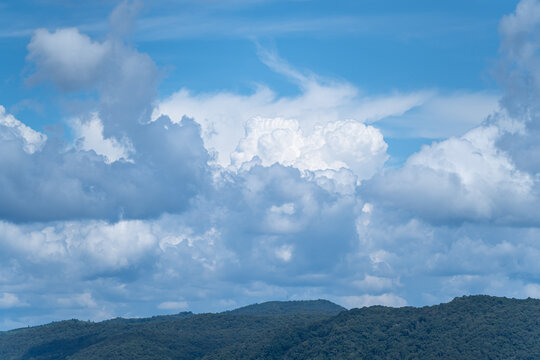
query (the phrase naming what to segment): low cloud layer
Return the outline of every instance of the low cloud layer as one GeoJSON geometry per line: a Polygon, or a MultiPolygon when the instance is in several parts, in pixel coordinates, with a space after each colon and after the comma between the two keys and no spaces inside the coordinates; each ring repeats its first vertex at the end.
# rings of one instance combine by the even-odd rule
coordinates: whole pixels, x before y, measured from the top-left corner
{"type": "Polygon", "coordinates": [[[116,316],[143,316],[161,312],[222,310],[249,303],[274,299],[327,298],[349,307],[379,304],[394,306],[431,304],[464,294],[481,293],[521,297],[540,295],[537,279],[540,252],[538,220],[538,110],[539,68],[537,31],[540,23],[540,3],[524,0],[500,23],[501,53],[495,72],[503,93],[498,109],[477,122],[472,120],[491,109],[493,97],[463,93],[446,97],[433,91],[366,96],[348,82],[330,80],[296,70],[274,54],[260,50],[262,61],[297,85],[301,94],[282,98],[263,85],[248,96],[231,93],[196,94],[184,88],[161,100],[156,98],[160,72],[149,56],[136,51],[127,39],[139,4],[122,3],[110,18],[112,32],[103,40],[92,39],[76,28],[36,31],[29,43],[27,60],[34,70],[29,83],[54,83],[61,96],[77,96],[84,106],[65,120],[74,138],[47,137],[0,108],[0,328],[11,328],[63,318],[103,319],[116,316]],[[383,136],[385,124],[409,120],[417,113],[434,116],[454,103],[469,104],[479,99],[482,104],[454,128],[445,130],[446,138],[424,146],[400,167],[387,167],[388,145],[383,136]]]}
{"type": "Polygon", "coordinates": [[[464,221],[519,224],[534,220],[535,216],[531,211],[538,202],[535,193],[536,184],[533,175],[517,169],[509,155],[496,147],[496,142],[501,136],[501,129],[494,125],[486,125],[470,131],[459,138],[453,138],[427,146],[409,158],[403,167],[397,170],[389,170],[377,176],[366,186],[368,195],[376,200],[410,213],[410,216],[416,216],[434,222],[447,223],[464,221]]]}

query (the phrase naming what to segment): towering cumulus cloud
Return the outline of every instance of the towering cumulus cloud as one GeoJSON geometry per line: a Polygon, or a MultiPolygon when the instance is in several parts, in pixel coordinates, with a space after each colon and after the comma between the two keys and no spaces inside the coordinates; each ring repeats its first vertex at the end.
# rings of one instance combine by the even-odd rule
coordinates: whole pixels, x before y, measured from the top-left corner
{"type": "Polygon", "coordinates": [[[535,210],[540,204],[538,174],[538,104],[539,81],[538,34],[540,23],[540,3],[533,0],[524,0],[518,4],[515,13],[505,16],[500,23],[501,57],[494,72],[504,91],[499,110],[490,116],[479,126],[458,137],[454,137],[426,146],[407,160],[402,168],[384,170],[368,181],[361,189],[363,196],[373,202],[375,211],[359,223],[360,239],[373,249],[366,255],[379,254],[376,264],[381,261],[391,267],[395,275],[406,273],[409,280],[404,282],[405,286],[414,283],[413,277],[424,279],[424,299],[436,293],[443,294],[472,291],[519,296],[535,296],[537,266],[533,264],[531,254],[538,254],[539,246],[533,239],[538,235],[539,216],[535,210]],[[414,263],[398,259],[410,253],[421,255],[413,258],[414,263]],[[392,224],[385,232],[380,230],[383,224],[392,224]],[[437,287],[429,296],[427,289],[437,287]],[[406,245],[397,251],[397,243],[406,245]]]}
{"type": "MultiPolygon", "coordinates": [[[[348,306],[425,304],[448,300],[452,296],[478,292],[514,296],[538,296],[539,225],[539,121],[540,66],[539,51],[540,2],[524,0],[500,24],[500,60],[493,71],[504,92],[499,109],[471,130],[424,146],[398,167],[388,165],[388,145],[377,122],[388,117],[409,119],[424,105],[445,104],[432,90],[368,96],[346,81],[335,81],[297,70],[273,53],[259,49],[261,61],[298,87],[298,94],[283,98],[262,84],[249,95],[227,92],[197,93],[185,88],[160,99],[156,96],[160,73],[152,59],[134,48],[129,38],[140,3],[122,2],[109,18],[110,33],[98,40],[75,28],[35,31],[28,45],[29,84],[52,83],[61,98],[77,98],[80,110],[65,120],[73,138],[46,137],[0,107],[0,328],[7,328],[65,318],[101,319],[116,316],[150,315],[160,310],[221,310],[245,303],[274,299],[327,298],[348,306]]],[[[466,93],[459,100],[470,103],[466,93]]]]}
{"type": "Polygon", "coordinates": [[[518,6],[515,13],[507,16],[500,22],[501,48],[502,57],[496,69],[496,76],[504,87],[505,93],[500,102],[500,110],[485,120],[483,124],[460,137],[450,139],[424,147],[420,152],[410,157],[402,168],[395,171],[386,171],[373,180],[369,187],[371,193],[384,203],[391,203],[429,221],[483,221],[506,224],[538,224],[539,219],[533,209],[538,206],[538,185],[537,176],[539,169],[537,161],[539,131],[538,94],[540,83],[538,77],[539,66],[537,51],[540,47],[537,34],[540,22],[540,5],[535,1],[523,1],[518,6]]]}
{"type": "MultiPolygon", "coordinates": [[[[89,113],[83,113],[70,122],[78,139],[72,144],[63,144],[54,140],[45,142],[45,136],[28,128],[2,110],[2,132],[8,131],[22,139],[21,147],[4,141],[2,146],[10,144],[11,150],[1,153],[3,164],[16,163],[16,167],[0,175],[4,185],[0,191],[1,207],[0,214],[4,219],[17,222],[77,219],[86,218],[116,220],[120,218],[140,218],[155,217],[165,212],[176,212],[186,209],[191,198],[207,188],[211,176],[207,167],[208,154],[200,139],[200,126],[187,118],[173,124],[167,117],[151,123],[149,115],[157,84],[157,70],[151,59],[129,47],[113,32],[105,42],[94,41],[71,27],[50,32],[42,29],[36,31],[28,46],[28,60],[35,65],[36,72],[29,78],[33,81],[50,81],[63,91],[99,91],[99,104],[89,113]]],[[[123,3],[111,19],[120,21],[122,9],[129,14],[129,6],[123,3]]]]}

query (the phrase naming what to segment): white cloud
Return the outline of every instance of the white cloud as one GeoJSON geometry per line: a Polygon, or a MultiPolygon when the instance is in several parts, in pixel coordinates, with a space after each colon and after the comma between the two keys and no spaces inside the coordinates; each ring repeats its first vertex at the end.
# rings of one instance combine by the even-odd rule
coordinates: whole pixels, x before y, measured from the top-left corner
{"type": "MultiPolygon", "coordinates": [[[[98,115],[102,122],[105,138],[115,137],[119,139],[130,135],[133,128],[150,120],[151,104],[157,93],[158,74],[156,66],[149,56],[137,51],[124,42],[121,35],[128,29],[138,8],[137,4],[121,3],[111,18],[111,27],[115,30],[103,41],[94,41],[75,28],[59,29],[52,33],[44,29],[36,30],[28,46],[27,61],[33,65],[36,71],[27,79],[32,83],[51,81],[63,92],[96,91],[99,96],[97,105],[93,101],[89,104],[98,115]]],[[[77,108],[87,109],[79,103],[77,108]]]]}
{"type": "Polygon", "coordinates": [[[93,308],[97,307],[97,303],[93,298],[91,293],[89,291],[79,294],[72,295],[71,297],[65,298],[58,298],[58,303],[63,307],[74,307],[93,308]]]}
{"type": "Polygon", "coordinates": [[[371,292],[382,292],[390,290],[394,287],[395,283],[393,279],[366,274],[362,280],[355,280],[351,283],[360,290],[371,292]]]}
{"type": "Polygon", "coordinates": [[[283,214],[290,215],[294,214],[295,210],[294,203],[287,203],[280,206],[274,206],[274,205],[270,208],[270,212],[278,214],[283,214]]]}
{"type": "Polygon", "coordinates": [[[481,185],[487,186],[487,191],[494,191],[491,184],[508,185],[516,189],[517,193],[528,194],[533,180],[527,175],[516,171],[510,159],[494,145],[499,135],[499,130],[493,126],[489,127],[480,127],[470,131],[460,138],[453,138],[425,147],[419,152],[411,156],[407,161],[407,166],[427,167],[435,171],[448,172],[456,174],[464,186],[473,193],[482,191],[481,185]]]}
{"type": "Polygon", "coordinates": [[[185,301],[168,301],[160,303],[157,307],[160,309],[165,310],[184,310],[188,308],[188,303],[185,301]]]}
{"type": "Polygon", "coordinates": [[[312,171],[350,169],[360,180],[369,178],[382,167],[387,158],[386,152],[387,146],[380,131],[373,127],[354,121],[341,121],[328,123],[324,125],[316,126],[311,136],[305,136],[296,120],[254,118],[246,124],[245,136],[240,140],[236,149],[231,155],[232,164],[237,168],[257,157],[261,160],[261,165],[268,166],[277,163],[287,166],[293,166],[299,169],[312,171]]]}
{"type": "Polygon", "coordinates": [[[100,78],[100,73],[112,47],[109,43],[100,43],[93,41],[86,35],[82,34],[75,28],[59,29],[52,33],[45,29],[37,29],[28,46],[28,60],[36,63],[38,70],[33,76],[33,81],[41,81],[50,78],[58,87],[68,90],[77,90],[84,87],[95,84],[96,80],[100,78]]]}
{"type": "Polygon", "coordinates": [[[128,267],[135,261],[149,253],[147,252],[154,249],[157,242],[156,238],[148,224],[140,221],[121,221],[115,224],[109,224],[98,223],[93,226],[81,229],[82,234],[78,234],[71,238],[66,239],[72,248],[80,247],[77,250],[90,255],[94,263],[99,263],[110,268],[128,267]]]}
{"type": "Polygon", "coordinates": [[[27,306],[27,304],[23,302],[14,294],[6,292],[0,294],[0,309],[7,309],[16,307],[27,306]]]}
{"type": "Polygon", "coordinates": [[[80,271],[91,273],[96,271],[113,270],[129,266],[144,256],[155,247],[156,240],[149,223],[135,221],[122,221],[112,224],[100,221],[87,223],[75,222],[69,222],[53,224],[35,229],[31,226],[21,227],[8,223],[0,222],[0,232],[2,236],[2,244],[6,250],[14,251],[32,261],[45,263],[52,262],[64,263],[72,257],[86,259],[92,263],[85,263],[86,269],[77,265],[80,271]]]}
{"type": "Polygon", "coordinates": [[[97,113],[92,113],[89,119],[85,121],[79,118],[72,121],[72,124],[77,145],[81,149],[86,151],[91,150],[95,151],[99,155],[103,155],[107,164],[121,159],[126,160],[130,160],[130,154],[134,152],[133,145],[127,138],[123,138],[122,143],[113,137],[107,138],[103,138],[103,125],[97,113]]]}
{"type": "Polygon", "coordinates": [[[4,107],[0,105],[0,140],[5,141],[13,137],[23,140],[23,147],[24,151],[30,154],[40,150],[44,145],[47,139],[46,135],[34,130],[18,120],[12,114],[7,114],[4,107]]]}
{"type": "Polygon", "coordinates": [[[15,127],[0,126],[0,166],[7,170],[0,172],[0,203],[0,217],[11,220],[52,220],[86,218],[105,218],[112,219],[157,216],[163,213],[185,209],[189,199],[210,186],[210,169],[207,164],[208,154],[202,144],[198,126],[188,119],[178,124],[172,124],[165,119],[147,124],[132,126],[129,140],[122,137],[120,141],[105,137],[96,118],[81,124],[76,133],[82,139],[73,146],[57,141],[44,142],[44,136],[37,135],[11,117],[7,117],[15,127]],[[129,152],[129,161],[113,161],[120,157],[125,158],[129,152]],[[21,130],[31,142],[27,142],[20,134],[21,130]],[[106,156],[97,156],[90,149],[106,156]]]}
{"type": "Polygon", "coordinates": [[[540,298],[540,284],[534,283],[530,283],[525,286],[525,294],[529,297],[538,298],[536,299],[540,298]]]}
{"type": "Polygon", "coordinates": [[[394,294],[390,293],[386,293],[381,295],[370,295],[350,296],[346,296],[339,298],[344,306],[350,309],[353,308],[358,308],[376,305],[379,305],[395,307],[402,307],[407,305],[407,301],[404,299],[394,294]]]}
{"type": "Polygon", "coordinates": [[[292,258],[293,254],[293,247],[290,245],[283,245],[275,250],[275,253],[276,257],[277,257],[285,262],[289,262],[292,258]]]}
{"type": "MultiPolygon", "coordinates": [[[[259,130],[268,132],[273,128],[292,141],[317,141],[324,140],[324,130],[338,132],[340,127],[350,127],[356,134],[364,133],[360,139],[367,139],[371,136],[376,136],[377,130],[370,126],[360,129],[360,123],[375,121],[390,115],[399,115],[422,103],[428,94],[422,92],[410,94],[398,94],[373,98],[359,96],[358,89],[347,83],[327,83],[309,79],[301,85],[302,93],[294,98],[278,97],[267,87],[259,87],[252,95],[242,95],[231,93],[192,94],[189,90],[183,89],[160,102],[153,111],[153,120],[164,114],[177,122],[184,116],[191,117],[201,125],[203,138],[206,148],[217,155],[216,162],[226,168],[231,162],[231,155],[233,164],[243,160],[251,154],[236,154],[239,143],[248,136],[256,137],[259,130]]],[[[294,148],[294,144],[287,144],[284,137],[281,144],[293,146],[278,157],[285,161],[298,156],[299,149],[294,148]]],[[[258,139],[245,139],[243,146],[248,146],[246,142],[258,139]]]]}
{"type": "MultiPolygon", "coordinates": [[[[203,140],[206,148],[215,155],[215,162],[225,168],[238,169],[256,157],[266,166],[276,163],[311,171],[350,169],[360,180],[369,178],[382,167],[386,159],[386,145],[378,124],[392,137],[441,137],[459,134],[479,124],[497,108],[497,97],[491,94],[458,92],[453,94],[441,95],[434,91],[422,91],[405,94],[398,93],[375,96],[364,95],[354,86],[348,83],[323,79],[312,74],[305,74],[292,67],[274,53],[259,49],[260,59],[273,70],[285,76],[299,87],[301,94],[291,97],[278,97],[271,89],[261,86],[249,96],[225,92],[194,94],[185,88],[163,100],[154,108],[152,118],[156,119],[164,115],[177,122],[185,116],[192,118],[201,125],[203,140]]],[[[333,178],[332,172],[326,172],[326,176],[333,178]]]]}
{"type": "MultiPolygon", "coordinates": [[[[534,210],[538,205],[538,176],[540,167],[538,139],[540,135],[540,104],[538,100],[540,92],[540,63],[538,59],[539,40],[536,35],[540,22],[540,3],[533,0],[524,0],[519,3],[515,12],[503,18],[499,28],[501,36],[501,58],[494,70],[495,75],[502,85],[503,96],[500,102],[500,109],[487,118],[481,125],[460,136],[447,139],[422,148],[419,152],[411,156],[401,169],[388,171],[376,179],[366,190],[367,195],[372,189],[381,203],[408,211],[410,215],[441,223],[452,223],[463,221],[483,221],[502,224],[538,224],[539,218],[534,210]]],[[[464,111],[470,111],[468,105],[464,111]]]]}
{"type": "Polygon", "coordinates": [[[438,221],[486,220],[495,221],[515,221],[526,220],[527,210],[534,200],[533,192],[534,178],[527,173],[518,170],[506,153],[497,148],[496,143],[502,132],[495,126],[483,126],[472,130],[459,138],[452,138],[422,148],[422,150],[410,157],[401,169],[388,171],[374,181],[373,188],[380,200],[397,205],[427,219],[438,221]]]}
{"type": "MultiPolygon", "coordinates": [[[[123,24],[125,8],[115,35],[99,43],[73,29],[36,32],[31,42],[29,59],[37,66],[35,80],[51,80],[64,90],[97,90],[99,99],[88,113],[74,115],[75,144],[55,144],[0,109],[0,254],[0,307],[12,308],[28,302],[39,314],[31,322],[77,316],[99,319],[122,314],[138,316],[154,309],[181,310],[188,307],[204,311],[264,300],[327,297],[350,307],[379,304],[392,306],[419,305],[473,292],[520,296],[537,295],[540,251],[537,211],[538,173],[518,160],[532,157],[538,137],[535,96],[522,98],[523,92],[512,92],[502,103],[503,110],[469,132],[425,146],[399,169],[380,170],[386,159],[386,145],[377,121],[391,116],[413,122],[407,136],[422,134],[443,135],[473,125],[493,104],[493,98],[479,94],[440,95],[431,91],[368,97],[350,83],[331,81],[295,70],[272,53],[262,54],[263,61],[298,85],[301,94],[282,98],[263,86],[250,95],[227,93],[194,94],[184,88],[156,105],[152,122],[147,122],[157,84],[156,67],[149,57],[134,50],[116,37],[129,31],[130,24],[123,24]],[[217,163],[229,168],[212,168],[206,148],[217,151],[217,163]],[[460,119],[440,131],[434,124],[456,117],[460,119]],[[80,60],[68,52],[69,46],[90,58],[80,60]],[[523,154],[508,145],[509,139],[522,146],[523,154]],[[194,117],[198,124],[183,115],[194,117]]],[[[514,60],[534,75],[536,55],[524,51],[535,43],[524,42],[514,60]]],[[[508,41],[520,40],[511,35],[531,28],[517,23],[500,26],[508,41]]],[[[24,317],[0,324],[26,323],[24,317]]]]}
{"type": "MultiPolygon", "coordinates": [[[[514,40],[521,35],[525,35],[534,31],[540,22],[540,4],[535,0],[521,0],[518,4],[514,13],[504,16],[500,22],[499,27],[500,32],[510,39],[514,40]]],[[[513,45],[520,45],[518,42],[513,45]]]]}

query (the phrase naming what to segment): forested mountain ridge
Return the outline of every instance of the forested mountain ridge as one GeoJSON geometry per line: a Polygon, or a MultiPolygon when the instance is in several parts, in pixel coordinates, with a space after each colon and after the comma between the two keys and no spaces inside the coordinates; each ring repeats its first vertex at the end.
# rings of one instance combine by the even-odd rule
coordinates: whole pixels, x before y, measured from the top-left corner
{"type": "Polygon", "coordinates": [[[342,312],[334,318],[311,325],[303,329],[299,329],[290,337],[278,337],[267,354],[277,354],[272,358],[287,359],[480,359],[540,359],[540,300],[534,299],[520,300],[486,296],[468,296],[455,299],[449,303],[420,308],[407,307],[395,308],[376,306],[342,312]]]}
{"type": "Polygon", "coordinates": [[[540,300],[532,299],[520,300],[486,296],[468,296],[455,299],[449,303],[419,308],[410,307],[396,308],[376,306],[346,311],[337,305],[323,300],[300,302],[272,302],[252,305],[220,314],[195,314],[187,313],[143,319],[115,319],[98,323],[70,320],[0,333],[0,360],[105,359],[270,359],[540,359],[540,300]]]}
{"type": "Polygon", "coordinates": [[[326,300],[318,299],[320,300],[300,301],[271,301],[260,304],[254,304],[246,306],[229,311],[223,312],[225,314],[263,315],[278,315],[301,314],[314,314],[335,315],[347,309],[341,306],[326,300]]]}

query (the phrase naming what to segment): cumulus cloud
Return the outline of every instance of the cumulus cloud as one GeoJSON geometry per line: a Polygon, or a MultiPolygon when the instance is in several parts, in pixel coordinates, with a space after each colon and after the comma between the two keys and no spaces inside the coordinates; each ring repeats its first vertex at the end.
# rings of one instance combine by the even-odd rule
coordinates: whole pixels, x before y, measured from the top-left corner
{"type": "Polygon", "coordinates": [[[350,308],[359,308],[368,306],[379,305],[389,306],[396,307],[402,307],[407,305],[406,300],[394,294],[387,293],[389,294],[375,295],[347,296],[340,298],[345,307],[350,308]]]}
{"type": "Polygon", "coordinates": [[[362,291],[369,292],[383,292],[387,290],[390,290],[394,288],[396,284],[394,280],[390,278],[375,276],[366,274],[363,279],[353,281],[353,285],[362,291]]]}
{"type": "Polygon", "coordinates": [[[526,293],[529,297],[540,298],[540,284],[533,283],[525,285],[525,289],[526,293]]]}
{"type": "MultiPolygon", "coordinates": [[[[103,41],[94,41],[74,28],[51,31],[41,29],[36,31],[28,47],[28,61],[35,66],[35,72],[30,78],[36,81],[51,81],[62,91],[84,95],[97,90],[98,101],[89,100],[84,110],[90,107],[91,111],[78,114],[69,122],[75,137],[73,143],[66,143],[57,138],[46,141],[46,136],[34,131],[0,109],[0,130],[3,138],[15,140],[1,142],[0,167],[2,171],[0,177],[1,218],[13,221],[40,221],[91,218],[110,219],[155,217],[165,212],[177,212],[186,209],[190,200],[210,185],[209,155],[202,142],[199,125],[188,119],[179,119],[173,124],[165,117],[150,123],[150,110],[157,90],[158,76],[157,68],[148,55],[140,53],[127,43],[115,30],[103,41]]],[[[130,22],[139,5],[124,1],[115,11],[111,19],[111,27],[122,21],[130,22]]]]}
{"type": "Polygon", "coordinates": [[[68,298],[64,298],[62,297],[57,300],[59,304],[64,307],[74,307],[93,308],[97,306],[97,305],[90,292],[83,292],[85,293],[77,294],[68,298]]]}
{"type": "Polygon", "coordinates": [[[110,164],[121,159],[129,162],[130,154],[134,152],[133,145],[128,138],[124,138],[120,141],[113,137],[111,138],[103,138],[103,124],[97,113],[92,113],[89,120],[83,121],[78,118],[73,120],[73,124],[72,125],[77,142],[77,146],[82,150],[89,151],[93,151],[97,154],[105,157],[105,162],[110,164]]]}
{"type": "Polygon", "coordinates": [[[36,64],[37,72],[31,77],[31,81],[39,81],[50,80],[62,90],[79,90],[95,85],[96,81],[101,78],[100,72],[104,71],[104,66],[110,51],[110,45],[93,41],[86,35],[82,34],[75,28],[57,29],[52,33],[44,29],[37,29],[29,44],[27,59],[36,64]]]}
{"type": "MultiPolygon", "coordinates": [[[[155,220],[124,220],[113,223],[95,220],[18,225],[7,222],[0,223],[3,268],[10,274],[3,283],[20,283],[17,292],[33,298],[31,306],[37,306],[35,292],[43,291],[49,296],[63,301],[47,300],[46,307],[60,311],[88,308],[93,311],[91,317],[98,319],[105,313],[117,313],[122,310],[106,299],[116,298],[120,303],[144,294],[144,300],[163,310],[173,310],[174,298],[197,304],[199,310],[224,309],[220,302],[232,298],[243,302],[264,299],[262,288],[271,291],[268,295],[298,294],[297,284],[306,281],[318,288],[322,282],[332,283],[332,273],[339,272],[340,259],[355,247],[354,199],[337,197],[304,178],[297,170],[276,165],[270,167],[256,166],[237,175],[235,181],[223,183],[217,194],[210,199],[202,199],[189,210],[180,215],[165,215],[155,220]],[[54,283],[54,291],[41,289],[44,285],[54,283]],[[16,258],[17,267],[8,265],[16,258]],[[51,268],[57,269],[52,279],[51,268]]],[[[175,311],[181,307],[174,304],[175,311]]]]}
{"type": "Polygon", "coordinates": [[[0,105],[0,139],[4,142],[9,142],[14,141],[21,142],[22,148],[26,153],[31,154],[41,149],[48,138],[46,135],[34,130],[18,120],[12,114],[7,114],[4,107],[0,105]]]}
{"type": "MultiPolygon", "coordinates": [[[[82,96],[96,91],[97,101],[88,101],[90,110],[69,117],[75,139],[65,142],[34,131],[0,107],[0,311],[2,327],[74,317],[101,319],[109,317],[152,315],[154,310],[220,311],[235,305],[274,299],[329,298],[350,308],[378,304],[397,306],[437,303],[468,292],[518,296],[537,296],[540,248],[536,214],[538,173],[535,153],[537,138],[536,97],[526,95],[536,89],[536,41],[529,31],[536,28],[538,2],[524,0],[513,14],[501,21],[501,80],[505,91],[500,110],[476,128],[422,148],[401,167],[384,169],[387,147],[379,126],[390,116],[425,114],[437,118],[437,109],[450,109],[452,104],[471,104],[467,96],[444,99],[432,91],[369,97],[348,82],[328,80],[293,68],[273,53],[261,51],[261,60],[299,86],[300,95],[283,98],[262,85],[253,94],[215,93],[195,94],[184,88],[152,107],[160,74],[151,59],[130,46],[128,36],[138,4],[123,2],[110,18],[112,30],[107,38],[96,41],[74,29],[38,30],[30,41],[28,61],[36,66],[32,81],[52,81],[61,91],[82,96]],[[31,318],[21,312],[25,303],[38,314],[31,318]],[[88,57],[73,56],[73,50],[88,57]]],[[[492,107],[492,97],[471,97],[482,104],[459,127],[477,124],[475,119],[492,107]]],[[[430,137],[457,131],[452,127],[441,132],[425,131],[430,137]]]]}
{"type": "Polygon", "coordinates": [[[160,303],[157,307],[159,308],[157,309],[168,310],[175,310],[175,311],[187,309],[189,304],[185,301],[167,301],[160,303]]]}
{"type": "Polygon", "coordinates": [[[371,126],[354,121],[345,121],[331,122],[324,125],[316,126],[311,136],[305,136],[296,120],[254,118],[246,124],[245,135],[239,142],[237,147],[231,155],[232,164],[238,168],[255,157],[260,159],[262,165],[267,166],[277,163],[308,171],[349,169],[360,179],[370,178],[377,170],[381,169],[387,158],[386,152],[387,146],[379,130],[371,126]]]}
{"type": "MultiPolygon", "coordinates": [[[[373,122],[391,115],[399,115],[420,104],[432,94],[428,92],[421,92],[373,97],[361,96],[359,90],[349,83],[330,81],[316,77],[303,75],[279,59],[271,61],[270,66],[276,71],[285,75],[299,86],[301,91],[300,95],[291,97],[280,97],[267,87],[259,86],[253,94],[243,95],[226,92],[194,94],[187,89],[182,89],[160,102],[153,111],[152,117],[156,119],[165,114],[175,121],[185,116],[191,117],[201,125],[203,138],[206,148],[215,154],[217,164],[226,167],[231,164],[236,165],[250,156],[254,149],[247,154],[238,154],[238,146],[247,146],[247,143],[256,141],[255,137],[261,132],[276,130],[285,136],[294,137],[295,141],[318,142],[318,147],[323,147],[325,139],[324,129],[328,127],[341,128],[351,128],[360,138],[358,142],[374,143],[374,151],[382,151],[377,149],[383,139],[370,139],[380,136],[380,131],[364,123],[373,122]]],[[[284,159],[284,165],[293,156],[300,157],[309,155],[297,152],[310,149],[292,149],[285,149],[279,156],[284,159]]],[[[333,161],[343,161],[336,152],[338,158],[333,161]]],[[[262,159],[266,154],[259,154],[262,159]]],[[[350,151],[357,151],[351,147],[350,151]]],[[[283,138],[282,142],[289,141],[283,138]]]]}
{"type": "Polygon", "coordinates": [[[540,5],[538,1],[524,0],[519,3],[514,13],[506,16],[500,22],[499,31],[501,38],[500,51],[502,55],[495,73],[496,78],[504,86],[505,94],[501,100],[501,104],[505,111],[497,120],[503,120],[507,123],[517,123],[521,125],[521,131],[507,132],[498,142],[499,147],[509,153],[518,168],[531,173],[540,173],[540,147],[537,140],[540,136],[540,104],[538,100],[540,93],[540,64],[538,53],[540,46],[540,41],[537,36],[540,25],[540,5]]]}
{"type": "Polygon", "coordinates": [[[97,91],[99,98],[99,106],[97,110],[104,125],[104,133],[107,138],[113,136],[120,138],[130,135],[130,130],[137,125],[150,121],[151,104],[156,95],[159,76],[156,66],[149,56],[135,50],[120,36],[124,31],[115,27],[126,28],[139,7],[139,3],[122,2],[111,17],[112,33],[103,41],[94,41],[75,28],[61,29],[51,32],[45,29],[37,29],[28,46],[27,61],[34,66],[35,71],[28,79],[31,83],[52,82],[62,91],[69,92],[83,91],[88,92],[97,91]]]}
{"type": "Polygon", "coordinates": [[[156,243],[156,239],[148,224],[137,221],[123,221],[113,224],[108,224],[104,222],[91,222],[87,223],[71,222],[66,222],[40,227],[27,226],[23,227],[4,222],[0,223],[3,236],[2,243],[4,250],[7,254],[19,254],[18,259],[38,263],[67,263],[71,268],[71,272],[75,271],[88,275],[102,271],[114,271],[130,266],[146,255],[146,252],[154,248],[156,243]]]}
{"type": "Polygon", "coordinates": [[[540,4],[536,1],[524,0],[518,4],[515,13],[505,16],[498,27],[501,35],[501,58],[494,72],[504,91],[499,110],[487,118],[482,124],[463,135],[434,143],[410,157],[402,168],[384,172],[372,180],[364,189],[366,196],[375,198],[382,204],[398,208],[411,215],[436,223],[452,223],[464,221],[498,224],[538,224],[539,219],[534,210],[540,202],[538,176],[540,169],[538,139],[540,135],[540,123],[538,95],[540,88],[540,63],[537,55],[540,44],[537,34],[539,23],[540,4]]]}
{"type": "Polygon", "coordinates": [[[415,215],[434,221],[450,222],[459,221],[527,221],[528,212],[533,200],[534,179],[530,174],[517,170],[510,157],[495,146],[501,131],[495,126],[486,126],[474,129],[459,138],[453,138],[424,147],[421,151],[411,156],[403,167],[397,170],[390,170],[375,179],[369,186],[379,201],[410,211],[415,215]]]}
{"type": "Polygon", "coordinates": [[[508,51],[510,56],[522,57],[523,55],[532,56],[533,54],[528,51],[523,47],[531,37],[538,26],[540,22],[540,8],[539,3],[535,0],[522,0],[517,4],[515,12],[506,16],[504,16],[499,25],[499,29],[502,36],[501,45],[503,49],[514,51],[508,51]]]}
{"type": "Polygon", "coordinates": [[[540,45],[537,34],[540,23],[540,4],[533,0],[524,0],[518,4],[515,12],[502,19],[499,28],[501,36],[501,58],[494,70],[495,77],[500,81],[504,94],[500,101],[500,109],[486,119],[482,124],[463,135],[434,143],[410,157],[401,169],[387,171],[373,180],[365,190],[368,197],[370,193],[382,203],[408,211],[411,216],[418,216],[429,221],[448,223],[464,221],[484,221],[501,224],[538,224],[538,218],[534,210],[540,202],[538,195],[538,176],[540,169],[538,139],[540,135],[540,117],[538,97],[540,86],[540,62],[538,56],[540,45]]]}
{"type": "Polygon", "coordinates": [[[473,93],[439,94],[435,91],[423,91],[372,96],[364,94],[353,85],[343,81],[333,81],[299,71],[278,57],[276,53],[259,49],[260,59],[273,70],[285,76],[299,88],[301,94],[290,97],[280,97],[270,89],[261,85],[252,94],[244,95],[227,92],[193,94],[189,89],[183,89],[160,101],[153,111],[153,120],[165,115],[175,121],[185,116],[191,117],[201,125],[203,139],[205,146],[214,157],[213,163],[230,170],[239,169],[242,165],[256,158],[266,165],[277,163],[319,173],[324,170],[327,178],[336,178],[335,170],[350,169],[355,177],[345,180],[343,173],[339,175],[341,183],[355,184],[356,180],[368,179],[381,169],[388,157],[386,153],[387,147],[382,134],[398,138],[409,137],[442,137],[459,134],[479,124],[497,108],[497,97],[491,94],[473,93]]]}
{"type": "Polygon", "coordinates": [[[207,188],[211,181],[207,165],[208,155],[202,144],[198,125],[188,119],[174,125],[164,118],[159,121],[144,125],[133,131],[130,140],[136,152],[131,154],[130,161],[111,161],[115,155],[111,150],[123,155],[116,143],[104,143],[111,146],[96,150],[106,156],[97,155],[93,150],[83,150],[90,140],[82,140],[82,149],[72,148],[66,150],[65,145],[56,141],[47,141],[41,151],[30,154],[24,151],[24,144],[7,141],[0,142],[0,168],[5,170],[0,173],[0,181],[3,185],[0,190],[0,200],[3,204],[0,210],[2,218],[14,221],[34,221],[89,218],[113,219],[157,216],[165,212],[181,211],[187,207],[189,200],[207,188]]]}
{"type": "Polygon", "coordinates": [[[24,306],[28,305],[24,303],[19,300],[19,298],[14,294],[5,292],[1,294],[0,299],[0,308],[4,309],[9,308],[24,306]]]}
{"type": "Polygon", "coordinates": [[[356,252],[349,255],[349,267],[357,271],[357,279],[350,284],[356,286],[349,290],[376,296],[389,293],[404,298],[408,304],[432,304],[450,300],[463,294],[480,293],[503,296],[524,297],[530,296],[532,287],[527,285],[534,282],[538,266],[534,259],[538,254],[539,248],[535,238],[538,234],[538,228],[506,226],[468,222],[449,226],[434,224],[407,216],[399,209],[391,210],[375,205],[370,213],[364,213],[357,218],[359,245],[356,252]]]}

